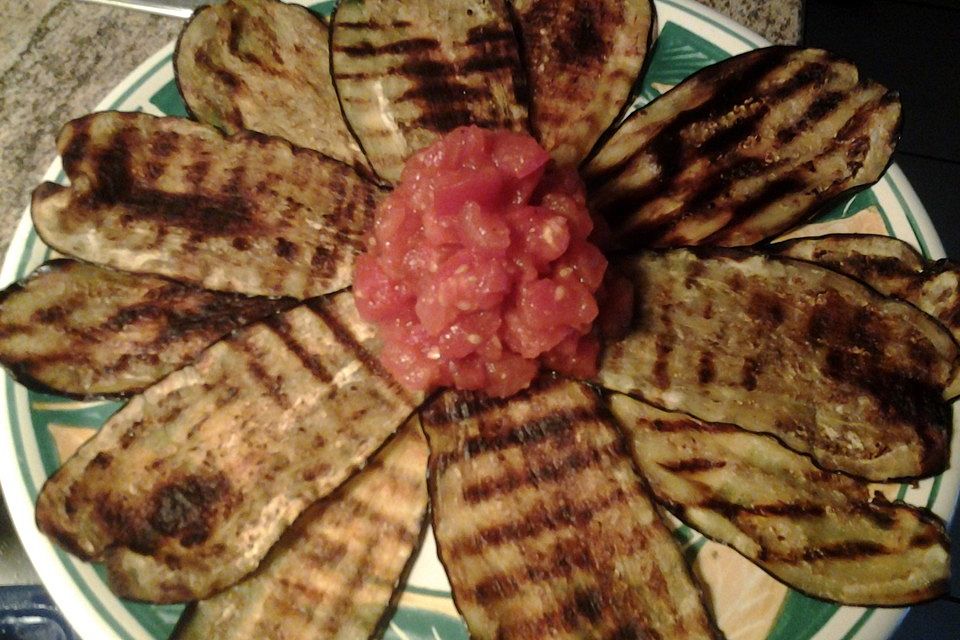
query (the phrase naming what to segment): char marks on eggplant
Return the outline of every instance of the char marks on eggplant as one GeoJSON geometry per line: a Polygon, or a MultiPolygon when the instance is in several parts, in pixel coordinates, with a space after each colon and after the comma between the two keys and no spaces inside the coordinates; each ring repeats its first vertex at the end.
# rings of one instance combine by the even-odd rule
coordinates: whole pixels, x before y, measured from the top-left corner
{"type": "Polygon", "coordinates": [[[403,571],[419,541],[427,505],[426,468],[429,451],[418,421],[414,416],[360,472],[330,496],[306,510],[275,545],[254,574],[228,590],[198,603],[182,618],[174,637],[178,640],[207,640],[211,638],[307,640],[350,640],[372,637],[397,590],[403,571]]]}
{"type": "Polygon", "coordinates": [[[527,85],[506,0],[472,0],[456,4],[443,0],[345,0],[339,3],[332,18],[332,65],[334,80],[345,116],[377,174],[393,183],[399,179],[405,159],[455,128],[466,125],[525,131],[528,124],[527,85]]]}
{"type": "Polygon", "coordinates": [[[158,603],[206,598],[250,573],[285,529],[309,505],[333,491],[391,435],[420,400],[404,391],[377,363],[374,330],[359,319],[350,293],[341,293],[326,301],[312,301],[243,329],[207,349],[194,364],[173,373],[134,398],[47,481],[37,502],[37,522],[41,529],[79,557],[106,561],[112,589],[124,596],[158,603]]]}
{"type": "MultiPolygon", "coordinates": [[[[439,393],[422,413],[430,444],[429,479],[416,417],[398,427],[424,397],[405,390],[380,367],[374,330],[359,320],[350,292],[319,298],[348,286],[384,189],[364,176],[397,181],[407,157],[461,124],[535,132],[562,164],[584,163],[593,206],[622,245],[751,244],[796,225],[842,194],[877,180],[896,144],[901,108],[896,94],[860,76],[853,65],[819,50],[770,47],[707,68],[629,118],[601,145],[602,129],[623,106],[651,35],[650,0],[514,0],[515,14],[505,0],[340,0],[328,34],[317,16],[272,0],[229,0],[198,12],[177,44],[177,78],[190,109],[205,124],[141,114],[101,113],[69,122],[57,140],[71,187],[43,184],[34,192],[33,217],[39,235],[57,251],[130,272],[137,283],[104,306],[86,301],[100,325],[138,332],[179,332],[179,308],[142,309],[139,299],[182,289],[189,306],[216,300],[203,340],[232,332],[134,398],[48,480],[37,501],[37,526],[80,558],[105,562],[111,588],[124,597],[163,603],[202,599],[178,628],[181,637],[370,637],[392,599],[422,524],[428,485],[440,555],[472,637],[496,640],[555,638],[719,638],[693,579],[636,466],[653,469],[649,483],[666,506],[809,593],[843,602],[899,604],[935,596],[945,588],[946,546],[942,523],[920,509],[869,498],[865,483],[824,467],[881,480],[934,474],[946,465],[949,436],[947,399],[960,391],[957,342],[933,318],[839,273],[797,260],[737,250],[646,251],[619,266],[635,279],[637,304],[629,334],[603,353],[599,383],[717,423],[653,409],[642,430],[632,400],[615,399],[635,441],[635,455],[596,391],[581,383],[543,375],[532,388],[505,400],[456,390],[439,393]],[[262,302],[280,310],[242,328],[262,302]]],[[[956,268],[933,269],[888,246],[900,271],[889,279],[871,258],[860,273],[822,251],[822,262],[929,310],[951,328],[960,327],[956,268]]],[[[59,309],[73,303],[48,290],[44,303],[22,311],[73,337],[82,327],[59,309]]],[[[22,285],[12,287],[0,312],[0,341],[28,333],[21,318],[4,326],[22,285]]],[[[57,345],[51,365],[58,375],[74,375],[57,345]]],[[[90,355],[103,377],[128,373],[90,355]]]]}
{"type": "Polygon", "coordinates": [[[117,396],[137,393],[167,374],[189,363],[207,346],[237,328],[293,305],[295,301],[209,291],[159,277],[126,273],[70,260],[55,260],[42,265],[27,278],[0,293],[0,360],[21,383],[39,390],[79,397],[117,396]]]}
{"type": "MultiPolygon", "coordinates": [[[[801,238],[772,245],[772,249],[781,255],[814,262],[863,281],[885,295],[907,301],[940,321],[960,344],[960,265],[949,259],[929,261],[906,242],[887,236],[859,234],[836,234],[814,238],[801,238]]],[[[960,378],[945,392],[948,399],[960,395],[960,378]]]]}
{"type": "Polygon", "coordinates": [[[650,0],[513,0],[522,41],[525,65],[529,76],[531,100],[531,125],[544,148],[561,164],[577,166],[584,158],[626,105],[634,83],[643,65],[652,37],[654,10],[650,0]]]}
{"type": "Polygon", "coordinates": [[[351,283],[354,257],[361,251],[382,191],[346,165],[311,150],[295,147],[284,140],[247,131],[228,138],[212,127],[177,118],[159,118],[139,113],[106,112],[89,115],[68,123],[59,134],[58,145],[71,188],[44,183],[33,194],[32,215],[38,234],[51,247],[77,258],[133,272],[153,273],[211,289],[249,294],[307,298],[342,289],[351,283]]]}
{"type": "Polygon", "coordinates": [[[875,82],[859,78],[857,67],[822,50],[771,47],[749,52],[703,69],[642,109],[633,113],[584,168],[593,210],[607,221],[622,246],[748,245],[773,236],[804,221],[848,190],[875,182],[887,166],[899,134],[900,106],[898,96],[875,82]]]}
{"type": "Polygon", "coordinates": [[[880,497],[871,498],[871,485],[840,473],[820,470],[806,457],[782,447],[775,439],[727,425],[700,421],[683,414],[666,412],[617,394],[611,398],[611,408],[632,441],[633,454],[656,499],[687,524],[710,537],[732,547],[789,586],[813,596],[845,604],[902,606],[941,596],[949,587],[949,546],[942,522],[929,512],[901,503],[891,503],[880,497]]]}
{"type": "Polygon", "coordinates": [[[330,73],[328,27],[324,20],[303,7],[272,0],[230,0],[222,4],[210,5],[197,11],[181,33],[174,59],[177,82],[186,105],[197,119],[232,134],[246,129],[284,138],[302,147],[312,148],[370,175],[369,164],[343,120],[330,73]]]}
{"type": "Polygon", "coordinates": [[[862,283],[818,265],[746,250],[705,247],[643,252],[620,264],[637,288],[632,327],[624,340],[608,345],[601,358],[599,382],[608,388],[630,394],[667,409],[683,411],[705,420],[738,424],[742,428],[774,434],[791,449],[810,454],[821,466],[876,480],[926,476],[942,471],[947,461],[949,408],[943,398],[956,369],[958,348],[951,335],[934,319],[908,303],[887,298],[862,283]]]}
{"type": "Polygon", "coordinates": [[[435,537],[456,601],[473,638],[480,640],[635,638],[717,638],[675,540],[663,524],[631,462],[626,444],[592,389],[576,382],[544,378],[532,389],[499,401],[473,392],[444,392],[422,411],[422,419],[430,446],[430,488],[435,537]]]}

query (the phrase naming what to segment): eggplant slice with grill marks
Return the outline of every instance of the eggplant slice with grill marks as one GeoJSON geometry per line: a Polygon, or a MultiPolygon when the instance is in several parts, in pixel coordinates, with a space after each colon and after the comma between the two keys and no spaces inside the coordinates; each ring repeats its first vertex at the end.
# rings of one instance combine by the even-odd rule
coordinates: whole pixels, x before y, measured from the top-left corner
{"type": "Polygon", "coordinates": [[[636,285],[636,302],[631,330],[623,340],[608,345],[601,358],[598,381],[607,388],[633,395],[666,409],[682,411],[708,421],[732,423],[746,429],[773,434],[790,448],[810,455],[823,467],[879,481],[930,475],[942,470],[947,461],[950,411],[943,397],[956,372],[958,348],[950,333],[934,319],[908,303],[888,298],[858,281],[818,265],[747,250],[704,247],[643,252],[619,264],[636,285]]]}
{"type": "Polygon", "coordinates": [[[770,250],[780,255],[812,262],[826,266],[866,282],[882,293],[891,295],[909,288],[916,276],[923,271],[927,262],[921,254],[905,241],[887,236],[868,234],[843,233],[814,237],[797,238],[771,244],[770,250]]]}
{"type": "Polygon", "coordinates": [[[611,398],[611,407],[632,442],[633,456],[658,502],[662,503],[681,520],[710,537],[732,547],[786,584],[815,597],[850,605],[904,606],[943,595],[949,586],[949,545],[942,522],[926,510],[872,496],[869,484],[837,472],[820,471],[807,457],[783,448],[775,439],[725,424],[702,422],[684,414],[666,412],[617,394],[611,398]]]}
{"type": "Polygon", "coordinates": [[[181,33],[174,58],[177,82],[188,109],[198,120],[233,134],[246,129],[284,138],[300,146],[313,149],[343,162],[368,175],[373,175],[368,163],[344,121],[330,74],[328,28],[324,20],[303,7],[272,0],[231,0],[225,3],[203,7],[193,17],[181,33]]]}
{"type": "Polygon", "coordinates": [[[900,105],[897,94],[872,81],[859,78],[857,67],[822,50],[772,47],[747,53],[705,68],[642,109],[630,116],[583,169],[594,211],[605,219],[623,246],[750,245],[795,226],[849,190],[874,183],[887,166],[899,135],[900,105]]]}
{"type": "Polygon", "coordinates": [[[252,576],[222,593],[196,604],[182,619],[173,637],[178,640],[207,640],[211,638],[307,640],[318,638],[341,640],[375,637],[374,633],[394,595],[403,572],[421,538],[427,505],[426,470],[429,451],[416,416],[411,419],[362,471],[331,496],[310,507],[286,532],[252,576]]]}
{"type": "Polygon", "coordinates": [[[60,252],[88,261],[129,271],[151,273],[208,288],[254,295],[287,296],[303,299],[342,289],[351,283],[354,257],[364,248],[365,235],[372,226],[374,211],[383,191],[346,165],[311,150],[295,147],[283,139],[247,132],[228,137],[211,127],[180,118],[159,118],[139,113],[103,112],[69,122],[60,133],[58,145],[71,188],[45,183],[34,192],[31,215],[38,233],[45,242],[60,252]]]}
{"type": "Polygon", "coordinates": [[[334,80],[345,116],[377,174],[392,183],[399,179],[405,159],[450,131],[464,124],[526,132],[528,126],[527,85],[506,0],[472,0],[454,3],[443,0],[342,0],[332,16],[332,65],[334,80]]]}
{"type": "Polygon", "coordinates": [[[106,560],[112,590],[123,596],[157,603],[204,599],[249,574],[292,521],[309,505],[334,491],[391,435],[422,399],[407,393],[377,363],[374,330],[359,319],[350,293],[339,294],[326,301],[313,300],[243,329],[208,348],[194,364],[173,373],[134,398],[46,482],[37,503],[38,527],[80,558],[106,560]]]}
{"type": "Polygon", "coordinates": [[[522,41],[525,64],[529,75],[531,99],[531,124],[541,143],[558,163],[575,166],[581,162],[626,105],[634,83],[643,65],[653,35],[654,9],[651,0],[513,0],[522,41]]]}
{"type": "Polygon", "coordinates": [[[191,362],[203,349],[235,329],[292,306],[297,301],[287,298],[278,299],[214,292],[159,277],[126,273],[62,258],[44,264],[24,280],[0,292],[0,360],[22,384],[38,390],[77,397],[114,397],[137,393],[169,373],[191,362]]]}
{"type": "Polygon", "coordinates": [[[537,386],[503,401],[474,393],[449,391],[436,398],[421,414],[431,451],[429,483],[436,541],[458,605],[473,638],[496,640],[600,638],[717,638],[698,590],[687,569],[678,546],[661,519],[629,457],[627,446],[593,389],[575,382],[543,377],[537,386]]]}
{"type": "MultiPolygon", "coordinates": [[[[862,281],[885,295],[906,300],[938,320],[949,330],[956,340],[960,343],[960,264],[948,259],[928,261],[910,245],[902,240],[886,236],[853,234],[838,234],[821,237],[797,239],[771,245],[772,250],[784,256],[815,262],[862,281]]],[[[948,391],[948,397],[953,398],[960,393],[959,387],[948,391]]]]}

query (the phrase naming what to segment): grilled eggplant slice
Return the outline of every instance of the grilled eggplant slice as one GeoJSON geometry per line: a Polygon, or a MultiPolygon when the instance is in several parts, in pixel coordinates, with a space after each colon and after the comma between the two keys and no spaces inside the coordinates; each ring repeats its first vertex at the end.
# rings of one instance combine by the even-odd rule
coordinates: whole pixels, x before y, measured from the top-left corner
{"type": "Polygon", "coordinates": [[[847,233],[805,238],[798,238],[772,244],[769,248],[780,255],[818,263],[864,281],[883,293],[890,295],[909,287],[917,274],[923,271],[926,261],[920,253],[905,241],[887,236],[868,234],[848,234],[847,233]]]}
{"type": "Polygon", "coordinates": [[[599,638],[717,638],[676,542],[664,526],[629,458],[626,445],[593,391],[580,383],[544,378],[538,386],[502,401],[467,392],[445,392],[423,411],[422,418],[430,445],[430,488],[435,537],[458,607],[465,618],[472,638],[501,640],[599,638]]]}
{"type": "MultiPolygon", "coordinates": [[[[949,330],[956,340],[960,343],[960,265],[950,260],[927,261],[910,244],[895,238],[877,235],[837,234],[814,238],[804,238],[775,244],[771,247],[781,255],[815,262],[860,280],[886,295],[906,300],[937,319],[949,330]]],[[[954,397],[960,388],[948,396],[954,397]]]]}
{"type": "Polygon", "coordinates": [[[652,38],[654,11],[651,0],[513,0],[519,24],[525,63],[529,75],[531,99],[531,124],[542,144],[560,164],[575,165],[580,163],[626,105],[634,82],[641,70],[652,38]]]}
{"type": "Polygon", "coordinates": [[[426,470],[429,451],[415,416],[407,423],[366,468],[340,488],[336,493],[305,511],[269,553],[255,574],[228,590],[198,604],[182,618],[174,637],[180,640],[207,640],[211,638],[307,640],[318,638],[343,640],[374,637],[374,632],[392,598],[403,571],[419,541],[427,505],[426,470]]]}
{"type": "Polygon", "coordinates": [[[528,122],[527,87],[506,0],[471,0],[456,4],[441,0],[344,0],[338,4],[332,19],[332,65],[334,80],[346,118],[378,175],[393,183],[399,179],[406,158],[458,126],[468,125],[526,131],[528,122]]]}
{"type": "Polygon", "coordinates": [[[633,455],[655,497],[680,519],[708,536],[732,547],[786,584],[812,596],[845,604],[902,606],[937,597],[946,592],[949,582],[949,545],[942,522],[929,512],[908,505],[890,503],[881,497],[871,500],[869,484],[838,473],[819,470],[807,457],[785,449],[775,439],[727,425],[700,421],[683,414],[666,412],[617,394],[611,400],[611,408],[632,441],[633,455]]]}
{"type": "Polygon", "coordinates": [[[233,330],[278,311],[294,306],[295,300],[252,297],[209,291],[155,276],[136,275],[69,260],[54,260],[40,267],[26,279],[0,292],[0,362],[12,371],[19,382],[35,389],[78,397],[121,396],[139,392],[168,373],[188,364],[206,347],[233,330]]]}
{"type": "Polygon", "coordinates": [[[643,109],[632,114],[584,168],[593,210],[605,219],[624,246],[749,245],[792,228],[848,190],[874,183],[888,164],[899,134],[900,105],[898,96],[877,83],[859,77],[856,67],[822,50],[774,47],[748,52],[700,71],[643,109]]]}
{"type": "Polygon", "coordinates": [[[57,143],[73,187],[42,184],[34,193],[32,213],[37,232],[46,243],[67,255],[129,271],[152,273],[212,289],[255,295],[288,296],[304,299],[342,289],[351,283],[354,256],[361,250],[382,190],[345,165],[311,150],[295,147],[281,139],[248,132],[227,138],[211,127],[178,118],[157,118],[146,114],[107,112],[82,117],[65,125],[57,143]]]}
{"type": "Polygon", "coordinates": [[[303,7],[272,0],[231,0],[223,4],[206,6],[197,11],[181,33],[174,58],[177,83],[190,112],[200,121],[217,127],[230,134],[251,130],[284,138],[300,146],[313,149],[343,162],[368,175],[372,175],[369,165],[343,119],[329,69],[328,27],[322,19],[303,7]]]}
{"type": "Polygon", "coordinates": [[[37,523],[42,530],[80,558],[105,559],[112,588],[122,596],[156,602],[172,602],[207,598],[251,572],[290,523],[309,505],[333,491],[388,438],[421,399],[408,394],[380,367],[370,349],[377,349],[373,328],[359,321],[350,293],[342,293],[327,301],[312,301],[248,327],[213,345],[192,365],[171,374],[129,402],[45,484],[37,503],[37,523]]]}
{"type": "Polygon", "coordinates": [[[959,348],[940,323],[911,305],[885,296],[849,277],[811,263],[741,249],[703,248],[643,252],[620,265],[638,287],[632,329],[625,339],[609,345],[601,358],[599,382],[610,389],[631,394],[666,409],[683,411],[708,421],[732,423],[749,430],[774,434],[793,450],[810,454],[821,466],[879,481],[929,475],[942,470],[947,460],[949,409],[942,396],[954,373],[959,348]]]}

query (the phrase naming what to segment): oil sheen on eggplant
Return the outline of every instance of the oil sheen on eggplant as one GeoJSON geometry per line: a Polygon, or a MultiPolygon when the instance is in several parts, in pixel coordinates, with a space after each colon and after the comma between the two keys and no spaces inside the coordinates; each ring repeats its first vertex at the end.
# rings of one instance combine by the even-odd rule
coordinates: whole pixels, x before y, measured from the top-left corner
{"type": "Polygon", "coordinates": [[[775,439],[725,424],[704,422],[680,413],[669,413],[619,394],[610,398],[611,409],[632,442],[633,456],[656,498],[685,523],[717,541],[727,544],[791,587],[815,597],[850,605],[904,606],[940,596],[949,588],[949,546],[942,521],[927,510],[873,496],[871,484],[839,473],[820,470],[807,457],[784,448],[775,439]]]}
{"type": "Polygon", "coordinates": [[[45,483],[37,504],[38,527],[80,558],[105,560],[112,590],[126,597],[155,602],[175,602],[206,598],[250,573],[293,520],[310,504],[334,491],[394,432],[421,399],[408,394],[380,368],[375,355],[377,344],[372,328],[358,320],[351,293],[339,294],[328,301],[312,301],[242,330],[208,348],[196,363],[173,373],[135,397],[45,483]],[[117,478],[135,478],[136,482],[118,482],[117,478]]]}
{"type": "Polygon", "coordinates": [[[544,147],[559,164],[575,166],[581,162],[626,105],[653,39],[654,9],[651,0],[513,0],[526,70],[529,76],[531,100],[531,127],[544,147]]]}
{"type": "Polygon", "coordinates": [[[342,289],[351,283],[353,259],[361,249],[382,191],[344,164],[281,139],[246,131],[229,137],[211,127],[179,118],[160,118],[140,113],[100,112],[67,123],[58,137],[58,147],[71,188],[44,182],[33,194],[32,217],[39,236],[50,246],[70,256],[128,271],[162,275],[206,288],[255,295],[288,296],[302,299],[342,289]]]}
{"type": "Polygon", "coordinates": [[[538,386],[504,400],[467,392],[445,391],[421,412],[431,450],[429,480],[435,537],[458,606],[474,639],[483,640],[632,638],[711,639],[718,638],[675,540],[663,524],[631,462],[626,444],[593,390],[582,384],[560,379],[542,378],[538,386]]]}
{"type": "MultiPolygon", "coordinates": [[[[960,341],[960,265],[951,259],[928,260],[903,240],[885,236],[858,234],[837,234],[820,237],[798,239],[774,244],[770,247],[781,255],[818,263],[862,281],[885,295],[908,301],[938,320],[960,341]]],[[[948,394],[952,398],[960,393],[958,388],[948,394]]]]}
{"type": "Polygon", "coordinates": [[[167,374],[189,363],[206,347],[237,328],[295,304],[295,300],[245,296],[206,290],[160,277],[128,273],[61,258],[44,264],[23,280],[0,292],[0,361],[21,383],[38,390],[78,397],[123,396],[139,392],[167,374]]]}
{"type": "Polygon", "coordinates": [[[856,66],[822,50],[770,46],[740,55],[701,70],[650,104],[630,115],[584,168],[592,209],[608,223],[621,246],[751,245],[801,223],[846,192],[875,182],[888,164],[899,135],[900,103],[897,94],[870,80],[860,78],[856,66]]]}
{"type": "Polygon", "coordinates": [[[732,423],[747,429],[773,434],[791,449],[811,455],[821,466],[880,481],[930,475],[942,471],[947,461],[950,411],[944,397],[957,365],[958,345],[940,323],[908,303],[888,298],[857,281],[818,265],[743,249],[704,248],[645,251],[619,264],[637,288],[632,328],[624,340],[609,345],[602,355],[598,381],[607,388],[633,395],[666,409],[684,411],[705,420],[732,423]]]}
{"type": "MultiPolygon", "coordinates": [[[[52,538],[81,557],[106,560],[113,588],[121,595],[164,602],[207,597],[249,574],[299,512],[331,492],[365,461],[422,398],[406,394],[376,365],[376,342],[343,295],[307,303],[217,343],[195,365],[174,373],[130,402],[46,487],[37,506],[40,525],[52,538]]],[[[321,119],[332,127],[326,152],[359,162],[338,125],[341,107],[290,123],[289,100],[330,98],[321,88],[270,86],[266,74],[293,78],[318,60],[295,44],[322,47],[315,18],[272,1],[234,0],[225,9],[207,9],[189,25],[198,41],[180,40],[180,88],[200,91],[194,114],[226,131],[270,126],[293,143],[243,131],[230,136],[182,119],[155,120],[142,114],[97,114],[68,125],[59,141],[72,188],[44,185],[36,191],[34,215],[44,237],[57,246],[135,274],[157,271],[207,288],[311,298],[350,285],[352,265],[382,191],[342,164],[302,148],[321,119]]],[[[624,244],[698,241],[731,245],[778,233],[847,188],[862,186],[881,171],[896,139],[900,105],[895,94],[857,76],[855,67],[822,51],[770,48],[717,65],[690,80],[634,117],[587,165],[595,196],[624,244]],[[635,221],[631,189],[654,168],[646,148],[662,161],[651,183],[699,210],[651,229],[635,221]],[[631,128],[652,118],[668,133],[648,140],[631,128]]],[[[436,521],[489,535],[481,508],[523,530],[533,521],[508,512],[518,504],[558,505],[542,536],[518,536],[517,545],[555,545],[554,558],[523,556],[538,571],[491,581],[470,572],[455,583],[457,600],[477,634],[489,630],[479,603],[520,622],[513,637],[545,635],[528,608],[527,582],[556,584],[549,621],[591,639],[598,628],[619,639],[662,629],[664,638],[715,637],[689,573],[644,491],[606,412],[586,387],[569,381],[570,398],[539,403],[553,383],[498,405],[478,400],[446,406],[447,418],[479,429],[458,464],[479,478],[467,509],[436,521]],[[579,515],[643,520],[625,548],[615,525],[597,531],[570,518],[579,515]],[[609,591],[608,571],[581,571],[578,562],[622,568],[643,596],[609,591]],[[595,510],[584,478],[623,497],[595,510]],[[598,605],[609,601],[625,601],[626,622],[598,605]],[[559,555],[572,544],[601,542],[580,555],[559,555]],[[521,415],[523,430],[495,420],[499,414],[521,415]],[[536,422],[554,409],[571,411],[555,422],[536,422]],[[491,464],[500,454],[518,463],[504,470],[491,464]],[[562,450],[567,456],[542,460],[537,452],[562,450]]],[[[524,130],[531,124],[548,140],[541,116],[553,97],[521,63],[516,35],[537,20],[519,14],[515,32],[505,0],[419,1],[343,0],[333,23],[332,63],[344,110],[381,176],[399,176],[404,157],[456,125],[470,123],[524,130]]],[[[908,370],[845,369],[850,361],[828,358],[829,385],[843,393],[807,396],[797,411],[839,402],[845,407],[863,396],[885,429],[891,420],[922,424],[918,439],[897,447],[901,467],[877,464],[878,475],[941,469],[947,447],[946,408],[937,395],[951,354],[942,334],[908,313],[906,327],[894,336],[922,335],[903,362],[908,370]],[[876,389],[891,382],[903,406],[884,404],[876,389]]],[[[644,347],[657,356],[651,389],[677,366],[696,376],[693,391],[709,390],[723,363],[712,358],[716,343],[678,359],[677,342],[657,341],[644,347]]],[[[742,403],[744,390],[784,377],[803,393],[823,391],[822,380],[794,379],[791,369],[776,370],[778,352],[763,371],[747,349],[729,370],[738,379],[719,394],[742,403]]],[[[778,322],[779,312],[761,301],[791,289],[781,281],[760,279],[751,290],[762,313],[726,311],[746,329],[778,322]]],[[[585,118],[554,126],[557,149],[586,147],[594,125],[585,118]]],[[[562,57],[563,36],[583,33],[551,24],[554,36],[544,37],[543,68],[562,57]]],[[[518,547],[492,538],[489,550],[444,559],[450,570],[509,548],[515,561],[518,547]]],[[[624,81],[614,72],[596,86],[596,96],[619,93],[624,81]]],[[[607,358],[608,374],[638,380],[632,364],[607,358]]],[[[308,607],[315,595],[295,587],[283,604],[308,607]]],[[[778,425],[804,439],[814,421],[778,425]]],[[[616,3],[564,0],[552,6],[610,6],[616,3]]],[[[611,66],[625,69],[638,61],[630,52],[621,67],[612,53],[611,66]]],[[[516,0],[524,14],[547,4],[516,0]]],[[[585,98],[570,88],[569,113],[585,98]]],[[[457,435],[434,420],[435,437],[457,435]]],[[[613,108],[598,97],[590,114],[613,108]]],[[[665,297],[663,312],[676,313],[675,300],[665,297]]],[[[831,453],[832,441],[826,436],[815,443],[831,453]]],[[[842,333],[856,324],[841,314],[842,333]]],[[[702,305],[691,318],[717,311],[702,305]]],[[[252,591],[242,603],[260,605],[252,591]]],[[[463,443],[438,440],[453,451],[463,443]]]]}

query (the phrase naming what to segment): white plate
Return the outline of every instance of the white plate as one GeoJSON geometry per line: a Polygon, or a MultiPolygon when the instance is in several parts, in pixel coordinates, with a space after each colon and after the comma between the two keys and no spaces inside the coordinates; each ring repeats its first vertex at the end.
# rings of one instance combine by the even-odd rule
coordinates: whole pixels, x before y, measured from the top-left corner
{"type": "MultiPolygon", "coordinates": [[[[89,432],[80,429],[97,427],[118,406],[111,403],[81,403],[27,391],[5,376],[0,401],[0,482],[18,534],[42,581],[77,632],[87,640],[161,640],[166,638],[182,608],[177,606],[153,606],[121,601],[109,592],[99,569],[59,551],[34,526],[34,504],[39,488],[66,452],[89,432]]],[[[738,555],[679,525],[676,533],[710,585],[720,623],[731,640],[872,640],[889,636],[904,610],[839,607],[809,599],[785,588],[738,555]]],[[[684,0],[657,0],[660,39],[637,102],[643,104],[694,71],[717,60],[769,44],[759,36],[700,5],[684,0]]],[[[878,184],[838,207],[826,218],[872,223],[917,246],[929,258],[943,257],[943,248],[927,214],[900,170],[893,165],[878,184]]],[[[400,639],[465,639],[467,635],[449,597],[449,588],[429,537],[385,637],[400,639]]],[[[96,109],[141,110],[152,114],[177,113],[180,108],[173,79],[173,42],[145,61],[100,103],[96,109]]],[[[930,507],[943,518],[950,517],[960,482],[960,429],[953,429],[951,471],[913,486],[903,485],[893,491],[911,503],[930,507]]],[[[0,273],[0,282],[6,284],[21,278],[43,262],[48,253],[34,232],[27,212],[18,227],[0,273]]],[[[44,179],[64,182],[59,160],[50,167],[44,179]]]]}

